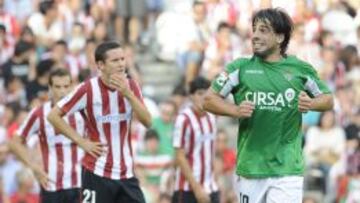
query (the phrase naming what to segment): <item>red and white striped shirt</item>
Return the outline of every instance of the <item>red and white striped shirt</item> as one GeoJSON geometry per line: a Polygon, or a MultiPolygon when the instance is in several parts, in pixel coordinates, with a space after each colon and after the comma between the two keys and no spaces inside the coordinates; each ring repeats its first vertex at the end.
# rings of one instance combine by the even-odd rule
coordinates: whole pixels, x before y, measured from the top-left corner
{"type": "MultiPolygon", "coordinates": [[[[214,115],[206,112],[204,115],[197,115],[191,107],[191,106],[184,109],[178,116],[176,120],[174,133],[173,144],[174,148],[182,148],[184,149],[194,176],[195,180],[202,185],[204,189],[207,193],[211,193],[217,191],[218,187],[215,181],[213,169],[214,151],[214,141],[216,134],[216,120],[214,115]]],[[[175,191],[190,191],[191,187],[189,183],[181,172],[179,167],[177,167],[176,172],[175,191]]]]}
{"type": "MultiPolygon", "coordinates": [[[[97,159],[86,153],[82,163],[86,169],[100,176],[112,179],[124,179],[134,177],[133,166],[134,166],[130,132],[130,125],[132,114],[132,107],[129,101],[118,91],[109,89],[98,76],[82,83],[69,95],[63,99],[57,104],[64,114],[73,113],[80,110],[84,110],[86,117],[86,126],[88,130],[87,135],[92,141],[100,142],[108,146],[107,154],[101,156],[97,159]]],[[[128,79],[129,87],[143,103],[143,99],[138,85],[133,79],[128,79]]]]}
{"type": "Polygon", "coordinates": [[[18,36],[19,36],[20,32],[20,28],[19,24],[14,16],[11,15],[7,13],[3,14],[0,14],[0,24],[3,24],[6,28],[6,32],[8,33],[14,38],[18,36]]]}
{"type": "Polygon", "coordinates": [[[66,59],[66,67],[70,72],[70,73],[73,78],[77,78],[81,70],[85,69],[87,66],[87,60],[85,55],[78,55],[80,56],[70,55],[71,54],[67,55],[65,61],[66,59]]]}
{"type": "MultiPolygon", "coordinates": [[[[45,171],[53,182],[49,182],[49,187],[45,190],[52,191],[56,191],[64,189],[77,188],[81,188],[81,168],[80,163],[84,153],[81,149],[76,146],[76,144],[62,134],[58,134],[46,118],[51,109],[51,102],[47,102],[38,108],[34,108],[29,114],[25,121],[19,129],[17,134],[26,140],[29,140],[30,136],[39,136],[43,164],[45,171]]],[[[85,123],[83,118],[80,113],[76,113],[64,118],[79,134],[84,135],[84,127],[85,123]]]]}

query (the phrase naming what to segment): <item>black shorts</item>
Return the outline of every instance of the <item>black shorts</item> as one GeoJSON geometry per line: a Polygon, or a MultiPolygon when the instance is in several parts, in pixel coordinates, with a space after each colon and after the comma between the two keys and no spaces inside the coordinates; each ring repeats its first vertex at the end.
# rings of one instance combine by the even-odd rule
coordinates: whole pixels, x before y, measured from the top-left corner
{"type": "Polygon", "coordinates": [[[79,203],[80,201],[80,189],[78,188],[73,188],[75,189],[70,189],[55,191],[47,191],[42,189],[40,193],[40,195],[41,203],[79,203]]]}
{"type": "MultiPolygon", "coordinates": [[[[175,191],[172,198],[172,203],[197,203],[196,197],[192,191],[175,191]]],[[[220,193],[218,192],[214,192],[210,194],[211,203],[220,203],[220,193]]]]}
{"type": "Polygon", "coordinates": [[[82,203],[123,203],[127,202],[132,203],[145,203],[144,196],[139,186],[139,181],[135,177],[123,180],[114,180],[102,177],[96,175],[84,168],[83,167],[82,174],[82,191],[81,195],[82,203]]]}

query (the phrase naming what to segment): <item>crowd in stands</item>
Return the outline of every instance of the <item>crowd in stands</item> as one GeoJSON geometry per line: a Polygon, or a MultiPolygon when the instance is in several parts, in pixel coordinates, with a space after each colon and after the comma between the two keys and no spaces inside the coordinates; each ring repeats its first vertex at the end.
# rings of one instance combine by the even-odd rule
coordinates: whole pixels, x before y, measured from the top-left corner
{"type": "MultiPolygon", "coordinates": [[[[158,63],[171,63],[179,69],[179,84],[173,84],[174,91],[164,101],[145,95],[145,102],[153,117],[152,129],[147,130],[138,122],[133,122],[131,130],[137,175],[148,203],[170,203],[174,182],[174,149],[172,145],[172,135],[176,116],[187,103],[187,92],[189,83],[197,76],[201,75],[211,80],[224,69],[227,63],[239,57],[248,57],[252,55],[250,37],[252,33],[251,18],[254,11],[267,7],[283,7],[296,23],[287,53],[293,55],[310,63],[331,89],[335,98],[335,110],[322,113],[310,112],[303,116],[304,153],[306,169],[305,173],[304,202],[308,203],[333,202],[353,203],[360,202],[360,1],[354,0],[154,0],[0,0],[0,203],[38,203],[39,187],[31,172],[9,153],[6,141],[11,138],[30,110],[48,100],[48,80],[50,71],[56,69],[68,69],[77,84],[98,73],[94,58],[94,49],[100,43],[106,40],[118,40],[126,51],[128,74],[144,86],[141,57],[149,54],[158,63]]],[[[216,144],[215,173],[220,187],[222,203],[237,202],[234,187],[236,156],[236,140],[237,132],[228,127],[232,122],[219,122],[216,144]]],[[[40,162],[41,156],[38,140],[30,141],[34,160],[40,162]]]]}

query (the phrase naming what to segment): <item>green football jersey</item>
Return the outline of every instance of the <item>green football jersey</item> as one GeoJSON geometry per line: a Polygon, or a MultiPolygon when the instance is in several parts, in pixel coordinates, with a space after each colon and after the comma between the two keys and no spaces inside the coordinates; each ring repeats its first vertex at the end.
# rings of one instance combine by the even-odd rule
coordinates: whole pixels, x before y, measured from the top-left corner
{"type": "Polygon", "coordinates": [[[251,58],[241,58],[227,65],[226,70],[217,77],[212,83],[212,89],[219,94],[226,97],[231,93],[237,106],[244,100],[252,101],[255,105],[255,110],[250,118],[239,119],[239,128],[237,146],[237,174],[249,178],[259,178],[276,176],[295,175],[302,175],[304,168],[301,145],[302,139],[301,127],[302,123],[302,116],[298,109],[298,96],[301,91],[306,91],[310,97],[315,97],[321,94],[331,93],[326,86],[319,78],[316,72],[311,65],[292,56],[288,56],[277,62],[267,62],[255,56],[251,58]]]}

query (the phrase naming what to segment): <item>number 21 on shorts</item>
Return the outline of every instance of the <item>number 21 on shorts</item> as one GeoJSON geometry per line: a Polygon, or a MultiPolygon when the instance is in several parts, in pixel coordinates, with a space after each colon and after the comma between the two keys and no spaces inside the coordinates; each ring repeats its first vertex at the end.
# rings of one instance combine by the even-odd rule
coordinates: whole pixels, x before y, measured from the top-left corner
{"type": "Polygon", "coordinates": [[[82,203],[96,203],[96,191],[87,189],[84,189],[83,194],[83,199],[82,203]]]}
{"type": "Polygon", "coordinates": [[[240,203],[249,203],[249,199],[248,195],[246,195],[242,193],[240,193],[240,203]]]}

